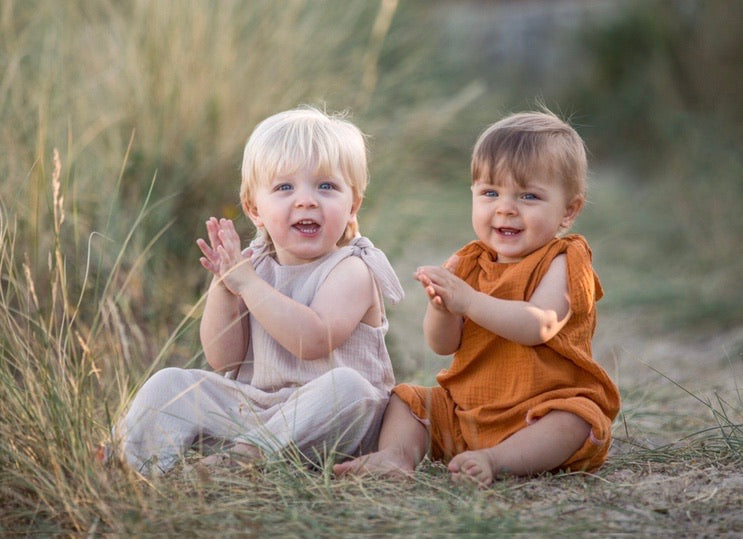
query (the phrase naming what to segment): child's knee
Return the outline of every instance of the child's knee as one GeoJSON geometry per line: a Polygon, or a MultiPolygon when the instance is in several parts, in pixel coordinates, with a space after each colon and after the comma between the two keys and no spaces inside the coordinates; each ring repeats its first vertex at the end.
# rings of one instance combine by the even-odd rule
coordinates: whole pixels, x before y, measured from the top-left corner
{"type": "Polygon", "coordinates": [[[568,459],[561,465],[559,469],[576,471],[583,470],[594,470],[600,467],[607,458],[609,444],[604,440],[598,439],[594,434],[594,426],[579,415],[566,411],[554,410],[544,417],[554,416],[556,427],[568,437],[572,434],[572,442],[577,445],[576,449],[568,459]]]}
{"type": "Polygon", "coordinates": [[[168,367],[154,373],[145,383],[135,396],[135,401],[143,401],[148,403],[159,402],[166,402],[172,399],[174,395],[181,394],[188,387],[193,384],[192,378],[189,374],[188,370],[175,367],[168,367]]]}
{"type": "Polygon", "coordinates": [[[377,395],[380,391],[372,385],[363,375],[354,369],[347,367],[339,367],[327,372],[328,380],[335,394],[341,394],[348,398],[353,399],[357,398],[361,399],[377,395]]]}
{"type": "Polygon", "coordinates": [[[352,368],[344,367],[339,367],[323,375],[323,384],[320,390],[327,400],[332,403],[339,410],[347,410],[343,413],[352,412],[356,416],[379,417],[380,421],[387,403],[387,394],[373,385],[360,373],[352,368]]]}
{"type": "Polygon", "coordinates": [[[559,429],[565,431],[573,433],[584,440],[588,437],[591,429],[591,424],[580,416],[572,412],[561,410],[553,410],[544,418],[549,417],[553,419],[559,429]]]}
{"type": "Polygon", "coordinates": [[[178,367],[167,367],[156,372],[149,378],[145,384],[146,386],[165,387],[173,384],[173,383],[185,378],[188,374],[186,370],[178,367]]]}

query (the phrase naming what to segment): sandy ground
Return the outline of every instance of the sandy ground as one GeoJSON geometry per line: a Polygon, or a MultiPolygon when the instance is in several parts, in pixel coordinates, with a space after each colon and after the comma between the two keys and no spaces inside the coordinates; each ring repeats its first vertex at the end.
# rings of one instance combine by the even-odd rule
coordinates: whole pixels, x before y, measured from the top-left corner
{"type": "Polygon", "coordinates": [[[719,390],[734,388],[734,381],[743,382],[743,326],[708,334],[694,335],[684,332],[657,334],[650,334],[643,329],[641,317],[630,314],[601,314],[594,342],[594,354],[597,360],[608,369],[620,386],[643,385],[655,368],[669,378],[693,390],[719,390]]]}
{"type": "MultiPolygon", "coordinates": [[[[721,433],[730,432],[729,425],[743,425],[743,326],[704,335],[691,335],[687,332],[649,333],[640,314],[600,312],[599,326],[594,341],[594,355],[619,385],[622,398],[622,410],[614,425],[614,439],[609,459],[598,476],[581,481],[527,481],[518,490],[522,499],[508,502],[538,518],[559,513],[566,522],[573,518],[601,521],[598,536],[743,537],[743,471],[740,466],[740,447],[737,454],[725,445],[721,433]],[[728,425],[727,432],[719,426],[728,425]]],[[[417,283],[403,277],[412,275],[413,267],[399,269],[408,297],[394,311],[390,333],[398,368],[398,380],[432,384],[434,373],[450,362],[427,351],[420,328],[425,301],[417,283]]]]}

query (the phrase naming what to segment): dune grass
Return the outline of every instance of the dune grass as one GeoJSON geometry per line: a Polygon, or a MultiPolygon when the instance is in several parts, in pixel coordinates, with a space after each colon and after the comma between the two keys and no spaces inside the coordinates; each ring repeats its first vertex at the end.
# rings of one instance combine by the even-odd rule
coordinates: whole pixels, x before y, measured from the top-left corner
{"type": "MultiPolygon", "coordinates": [[[[188,466],[198,457],[190,454],[173,472],[163,477],[147,479],[117,465],[105,467],[95,463],[91,453],[98,442],[107,440],[112,422],[133,391],[168,355],[194,318],[188,312],[146,368],[131,360],[153,348],[134,337],[140,324],[117,307],[132,282],[116,263],[96,294],[80,283],[70,284],[66,266],[67,255],[59,238],[70,223],[60,188],[61,163],[56,152],[49,182],[51,238],[46,267],[34,277],[18,243],[18,227],[3,210],[0,222],[2,293],[0,304],[3,360],[0,364],[0,398],[4,411],[0,425],[0,498],[5,509],[0,517],[0,532],[7,534],[53,535],[278,535],[287,536],[402,535],[426,536],[500,534],[571,535],[674,534],[705,535],[741,532],[743,524],[736,510],[743,501],[740,466],[743,461],[743,398],[735,385],[713,393],[691,389],[639,358],[623,368],[644,371],[645,376],[622,379],[623,410],[615,425],[615,446],[609,461],[597,474],[549,474],[529,479],[506,479],[483,491],[470,484],[452,484],[444,465],[425,461],[411,481],[362,478],[334,478],[331,471],[332,455],[321,468],[309,468],[291,451],[268,462],[231,469],[204,470],[188,466]],[[80,308],[95,295],[96,309],[80,308]]],[[[132,237],[147,207],[129,221],[132,237]]]]}
{"type": "MultiPolygon", "coordinates": [[[[443,465],[425,462],[410,482],[332,477],[329,463],[312,470],[291,453],[255,466],[203,473],[183,465],[164,477],[146,480],[123,468],[97,466],[90,456],[147,375],[167,365],[202,367],[196,329],[205,281],[193,242],[211,213],[235,218],[246,237],[252,232],[237,212],[237,165],[244,141],[255,122],[270,113],[305,102],[326,103],[329,109],[348,109],[370,137],[372,183],[361,217],[363,231],[388,253],[409,294],[405,302],[391,312],[390,343],[398,379],[431,383],[438,368],[447,362],[425,350],[419,323],[424,301],[409,275],[418,263],[438,263],[470,237],[467,192],[468,151],[480,129],[504,110],[524,106],[522,89],[456,55],[440,26],[448,11],[430,2],[329,1],[316,3],[220,2],[218,10],[205,2],[80,2],[8,1],[0,7],[0,430],[0,535],[250,535],[313,536],[378,535],[731,535],[743,533],[742,427],[740,310],[740,236],[740,152],[731,151],[732,132],[702,110],[687,112],[686,121],[709,116],[710,124],[664,148],[666,171],[640,182],[636,168],[617,170],[615,162],[594,163],[590,202],[576,229],[588,236],[608,296],[601,303],[600,360],[619,383],[623,401],[611,457],[599,472],[503,480],[486,490],[451,482],[443,465]]],[[[588,139],[612,131],[609,124],[582,127],[588,139]]],[[[545,100],[566,98],[566,90],[554,91],[545,100]]]]}
{"type": "MultiPolygon", "coordinates": [[[[101,467],[91,457],[91,449],[108,434],[113,411],[107,406],[126,397],[130,384],[126,355],[129,339],[118,323],[102,323],[94,328],[79,318],[64,276],[64,252],[56,248],[50,253],[51,263],[43,280],[33,281],[15,252],[15,226],[1,222],[3,293],[0,303],[3,360],[0,364],[0,398],[4,411],[0,425],[1,533],[16,535],[224,535],[339,536],[352,535],[477,536],[483,534],[587,535],[662,534],[716,535],[743,531],[738,509],[743,499],[741,484],[743,404],[740,393],[711,400],[656,372],[666,384],[654,380],[623,388],[623,412],[615,427],[615,449],[607,465],[595,474],[544,475],[533,479],[506,479],[483,491],[472,485],[452,483],[443,465],[425,462],[411,481],[362,478],[333,479],[329,464],[311,470],[290,453],[262,464],[205,472],[187,466],[193,456],[165,477],[146,479],[118,466],[101,467]],[[50,287],[46,306],[38,300],[42,287],[50,287]]],[[[100,319],[108,318],[109,301],[102,299],[100,319]]],[[[59,212],[53,221],[64,227],[59,212]]]]}

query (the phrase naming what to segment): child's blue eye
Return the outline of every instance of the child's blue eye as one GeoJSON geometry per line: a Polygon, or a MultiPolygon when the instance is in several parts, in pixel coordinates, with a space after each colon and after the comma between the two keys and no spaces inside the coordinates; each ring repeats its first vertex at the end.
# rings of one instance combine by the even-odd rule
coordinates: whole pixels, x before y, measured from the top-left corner
{"type": "Polygon", "coordinates": [[[538,196],[532,193],[527,193],[521,196],[526,200],[538,200],[538,196]]]}
{"type": "Polygon", "coordinates": [[[483,192],[483,195],[487,197],[497,197],[498,195],[497,191],[493,190],[487,190],[483,192]]]}
{"type": "Polygon", "coordinates": [[[276,191],[284,191],[291,190],[292,188],[291,184],[285,183],[284,183],[277,185],[275,188],[276,191]]]}
{"type": "Polygon", "coordinates": [[[323,182],[319,185],[319,189],[324,190],[330,190],[334,189],[334,185],[332,183],[328,182],[323,182]]]}

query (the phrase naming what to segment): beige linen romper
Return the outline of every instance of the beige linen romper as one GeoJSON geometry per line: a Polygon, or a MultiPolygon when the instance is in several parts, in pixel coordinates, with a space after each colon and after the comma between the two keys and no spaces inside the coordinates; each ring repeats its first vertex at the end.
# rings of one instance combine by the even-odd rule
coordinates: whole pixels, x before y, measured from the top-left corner
{"type": "MultiPolygon", "coordinates": [[[[128,411],[116,430],[123,456],[132,467],[147,474],[154,463],[161,472],[170,469],[185,451],[201,437],[248,442],[271,454],[293,444],[308,458],[316,460],[331,449],[349,456],[368,452],[374,448],[394,377],[384,338],[389,325],[382,305],[382,324],[375,328],[360,322],[347,340],[323,359],[304,361],[294,356],[273,339],[251,315],[250,320],[250,344],[240,368],[226,376],[201,369],[165,368],[154,374],[136,394],[128,411]]],[[[319,260],[302,265],[282,266],[272,257],[262,240],[256,240],[250,245],[252,263],[260,276],[282,293],[308,306],[332,269],[348,256],[358,256],[366,263],[380,292],[394,304],[403,298],[403,290],[385,254],[364,237],[357,237],[349,244],[319,260]]]]}

